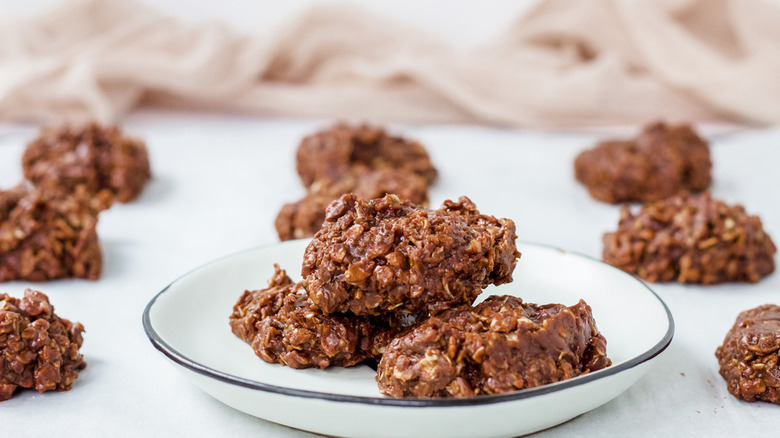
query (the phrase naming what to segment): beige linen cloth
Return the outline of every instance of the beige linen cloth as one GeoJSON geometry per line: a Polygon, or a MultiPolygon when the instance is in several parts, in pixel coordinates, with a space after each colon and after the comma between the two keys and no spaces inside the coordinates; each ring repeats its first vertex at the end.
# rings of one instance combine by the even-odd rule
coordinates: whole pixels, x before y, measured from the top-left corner
{"type": "Polygon", "coordinates": [[[780,7],[758,0],[544,0],[489,42],[471,50],[458,50],[425,32],[348,4],[316,6],[274,35],[244,35],[217,23],[185,23],[166,16],[149,6],[133,1],[69,0],[41,14],[23,19],[0,18],[0,120],[51,123],[88,120],[113,121],[136,106],[156,104],[247,112],[266,115],[303,116],[420,123],[472,123],[541,128],[572,128],[643,123],[654,118],[764,125],[780,123],[780,7]]]}

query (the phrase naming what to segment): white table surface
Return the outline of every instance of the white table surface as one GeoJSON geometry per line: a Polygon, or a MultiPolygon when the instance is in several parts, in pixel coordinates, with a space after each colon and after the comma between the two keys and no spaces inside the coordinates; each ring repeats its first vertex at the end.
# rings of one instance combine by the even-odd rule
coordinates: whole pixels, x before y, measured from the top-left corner
{"type": "MultiPolygon", "coordinates": [[[[83,351],[88,365],[69,392],[40,394],[27,390],[0,404],[0,437],[208,436],[260,436],[297,437],[309,434],[272,424],[228,408],[194,386],[151,346],[141,327],[141,314],[148,301],[172,280],[196,266],[232,252],[278,241],[272,223],[280,206],[304,193],[294,169],[294,152],[300,139],[328,121],[264,120],[221,115],[143,112],[130,116],[125,123],[126,131],[146,138],[150,151],[154,178],[136,203],[114,206],[101,215],[98,230],[104,254],[104,274],[98,282],[70,280],[33,285],[22,282],[0,284],[0,289],[18,297],[30,285],[47,293],[61,316],[82,322],[87,329],[83,351]]],[[[671,307],[677,326],[674,341],[647,376],[612,402],[538,436],[719,436],[776,431],[780,406],[740,402],[728,394],[713,354],[739,311],[769,302],[780,303],[780,275],[776,274],[755,285],[726,285],[714,287],[651,286],[671,307]]],[[[472,127],[398,127],[396,131],[423,141],[441,175],[431,191],[431,206],[466,193],[483,212],[516,220],[519,239],[551,244],[595,257],[601,254],[601,234],[616,226],[619,208],[593,201],[573,177],[572,162],[578,151],[593,144],[593,135],[550,134],[472,127]]],[[[730,202],[742,202],[750,213],[760,215],[768,232],[780,239],[780,206],[776,198],[780,182],[780,128],[718,137],[713,140],[714,195],[730,202]]],[[[0,186],[9,187],[21,178],[20,159],[25,142],[36,133],[33,129],[0,131],[0,186]]]]}

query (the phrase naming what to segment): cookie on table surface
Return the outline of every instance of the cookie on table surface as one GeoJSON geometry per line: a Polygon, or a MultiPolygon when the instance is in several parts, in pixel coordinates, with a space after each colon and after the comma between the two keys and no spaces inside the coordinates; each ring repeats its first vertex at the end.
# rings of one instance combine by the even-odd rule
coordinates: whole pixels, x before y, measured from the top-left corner
{"type": "Polygon", "coordinates": [[[102,259],[96,228],[99,212],[110,205],[111,195],[107,190],[96,194],[89,193],[83,186],[78,186],[73,193],[61,198],[51,197],[38,189],[21,185],[10,190],[0,191],[0,282],[17,280],[32,281],[44,281],[61,278],[84,278],[97,281],[101,273],[102,259]]]}
{"type": "Polygon", "coordinates": [[[355,166],[362,166],[377,170],[402,170],[418,174],[430,184],[436,179],[437,174],[424,147],[418,142],[390,135],[382,128],[365,125],[351,126],[344,124],[338,124],[330,128],[305,137],[297,150],[297,170],[305,186],[309,186],[314,182],[321,179],[338,181],[355,166]]]}
{"type": "Polygon", "coordinates": [[[511,282],[513,270],[520,255],[515,246],[516,235],[514,221],[481,214],[468,198],[462,196],[458,202],[446,201],[439,210],[428,210],[392,195],[370,200],[363,200],[354,195],[344,195],[328,207],[326,220],[305,251],[302,269],[303,285],[315,305],[326,313],[349,312],[356,314],[380,314],[387,311],[411,313],[433,313],[460,304],[471,304],[486,286],[511,282]]]}
{"type": "Polygon", "coordinates": [[[774,256],[776,248],[768,234],[764,230],[760,218],[747,214],[741,205],[731,206],[713,198],[706,192],[697,195],[683,194],[645,204],[634,214],[627,205],[622,208],[618,229],[614,232],[606,233],[603,238],[603,258],[607,263],[652,282],[676,281],[682,283],[713,284],[727,282],[756,282],[775,270],[774,256]]]}
{"type": "Polygon", "coordinates": [[[575,159],[575,169],[576,179],[587,187],[593,198],[609,203],[632,202],[637,201],[642,202],[662,199],[682,191],[700,192],[707,189],[711,183],[711,162],[708,144],[694,132],[689,125],[670,126],[660,122],[646,126],[636,139],[624,141],[607,141],[600,143],[592,149],[583,152],[575,159]]]}
{"type": "Polygon", "coordinates": [[[409,397],[468,397],[487,394],[496,394],[539,386],[571,378],[610,366],[611,362],[606,355],[606,340],[597,330],[590,307],[583,301],[569,307],[559,304],[540,305],[523,303],[521,299],[510,296],[492,296],[474,307],[468,306],[447,310],[432,317],[391,342],[387,347],[378,367],[377,382],[381,392],[396,398],[409,397]]]}
{"type": "Polygon", "coordinates": [[[94,123],[81,127],[73,127],[67,126],[43,130],[39,137],[28,144],[22,159],[24,172],[24,176],[43,191],[48,193],[61,194],[73,191],[77,185],[85,186],[88,191],[94,194],[106,189],[110,190],[116,199],[121,202],[129,202],[137,197],[151,176],[147,150],[144,142],[139,139],[127,137],[116,126],[106,127],[94,123]]]}
{"type": "Polygon", "coordinates": [[[758,400],[780,404],[780,307],[770,304],[741,312],[734,325],[727,334],[722,345],[715,350],[720,367],[720,373],[726,382],[728,391],[737,398],[751,402],[758,400]]]}
{"type": "Polygon", "coordinates": [[[78,376],[78,372],[87,366],[79,350],[83,341],[82,334],[85,328],[79,323],[73,323],[56,315],[48,297],[41,292],[28,289],[21,300],[0,292],[0,401],[11,399],[18,388],[27,388],[42,392],[55,390],[60,391],[70,390],[73,382],[78,376]]]}

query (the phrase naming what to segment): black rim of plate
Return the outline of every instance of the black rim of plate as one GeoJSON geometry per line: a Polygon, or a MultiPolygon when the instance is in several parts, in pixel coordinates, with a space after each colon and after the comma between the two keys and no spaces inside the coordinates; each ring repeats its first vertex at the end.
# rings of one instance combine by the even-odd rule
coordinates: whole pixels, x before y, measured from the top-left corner
{"type": "Polygon", "coordinates": [[[300,244],[300,239],[276,244],[260,246],[224,256],[200,266],[179,277],[155,295],[145,308],[142,319],[144,330],[154,347],[171,360],[191,371],[220,381],[242,387],[288,396],[316,399],[339,402],[398,407],[461,407],[490,404],[519,400],[559,391],[613,375],[635,367],[656,357],[669,346],[673,338],[675,326],[672,314],[665,302],[645,283],[636,277],[592,257],[545,244],[518,241],[518,246],[529,245],[551,249],[570,254],[607,266],[624,275],[628,275],[638,282],[658,300],[665,310],[668,321],[668,329],[662,339],[646,352],[627,361],[595,372],[551,384],[494,395],[484,395],[466,398],[424,399],[417,398],[397,399],[386,397],[372,397],[347,395],[289,388],[243,378],[216,370],[191,359],[176,350],[162,339],[152,326],[150,318],[150,312],[157,299],[178,281],[194,272],[216,263],[245,253],[267,248],[271,246],[291,244],[300,244]]]}

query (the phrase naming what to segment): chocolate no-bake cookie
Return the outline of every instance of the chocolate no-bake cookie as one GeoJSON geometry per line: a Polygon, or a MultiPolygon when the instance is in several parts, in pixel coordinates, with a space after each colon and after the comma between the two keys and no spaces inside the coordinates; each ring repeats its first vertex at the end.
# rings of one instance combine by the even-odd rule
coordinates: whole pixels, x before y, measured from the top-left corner
{"type": "Polygon", "coordinates": [[[13,189],[0,192],[0,282],[17,280],[34,281],[43,281],[60,278],[84,278],[95,280],[99,277],[102,265],[100,248],[96,231],[98,213],[110,204],[111,195],[107,190],[96,194],[88,193],[83,186],[76,187],[74,192],[61,198],[51,197],[39,190],[19,186],[13,189]]]}
{"type": "Polygon", "coordinates": [[[147,150],[143,140],[124,136],[117,127],[102,127],[93,123],[82,128],[66,127],[45,129],[40,136],[29,144],[23,156],[24,176],[43,191],[60,195],[70,193],[79,185],[85,186],[88,191],[93,194],[108,188],[119,202],[129,202],[137,197],[150,177],[150,169],[147,150]]]}
{"type": "Polygon", "coordinates": [[[378,367],[377,381],[381,392],[396,398],[407,397],[467,397],[486,394],[494,394],[539,386],[574,377],[609,366],[611,362],[606,355],[606,341],[597,329],[589,306],[583,300],[571,307],[556,304],[540,305],[523,303],[521,299],[509,296],[491,296],[475,307],[464,306],[446,311],[432,317],[405,334],[393,340],[387,347],[378,367]]]}
{"type": "Polygon", "coordinates": [[[472,303],[486,285],[510,283],[517,259],[520,255],[515,246],[515,226],[513,221],[480,214],[475,205],[466,197],[461,197],[459,202],[446,201],[440,210],[426,210],[392,195],[366,201],[352,195],[344,195],[328,207],[325,223],[305,251],[302,269],[303,285],[315,305],[326,313],[349,312],[356,314],[378,314],[389,311],[413,313],[428,312],[434,313],[458,304],[472,303]]]}
{"type": "Polygon", "coordinates": [[[30,388],[42,392],[54,390],[62,391],[70,390],[73,382],[86,364],[78,350],[82,344],[83,326],[57,316],[46,295],[40,292],[28,289],[22,299],[17,299],[5,294],[0,294],[0,401],[7,400],[13,396],[17,388],[30,388]]]}
{"type": "Polygon", "coordinates": [[[756,216],[749,216],[741,205],[730,206],[720,201],[712,199],[708,192],[696,195],[683,194],[646,204],[634,215],[628,206],[623,206],[617,231],[605,234],[603,238],[604,247],[603,258],[607,263],[652,282],[676,281],[686,283],[712,284],[726,282],[757,282],[763,277],[773,272],[775,267],[774,258],[776,248],[768,234],[764,232],[761,220],[756,216]]]}
{"type": "Polygon", "coordinates": [[[727,383],[728,391],[737,398],[752,402],[758,400],[780,404],[780,307],[773,305],[764,305],[740,313],[734,325],[727,334],[722,345],[716,349],[716,356],[720,365],[720,373],[727,383]]]}
{"type": "Polygon", "coordinates": [[[681,191],[691,191],[695,192],[706,190],[711,182],[711,163],[708,145],[687,125],[671,126],[661,123],[647,125],[635,140],[602,142],[592,149],[582,152],[575,160],[576,179],[585,185],[593,198],[610,203],[658,200],[675,194],[681,191]]]}
{"type": "Polygon", "coordinates": [[[343,175],[357,166],[378,170],[402,170],[418,174],[430,184],[436,179],[437,174],[424,147],[418,142],[388,135],[382,128],[365,125],[354,127],[343,124],[337,124],[329,129],[321,131],[304,138],[297,151],[297,170],[304,184],[308,186],[320,179],[328,179],[332,181],[339,181],[343,175]]]}
{"type": "Polygon", "coordinates": [[[274,275],[266,289],[245,292],[234,307],[233,313],[230,317],[230,324],[234,334],[251,345],[256,354],[266,362],[283,364],[295,368],[340,366],[349,367],[369,359],[378,360],[391,339],[414,321],[412,317],[399,314],[392,314],[380,317],[339,314],[325,315],[314,306],[299,283],[294,282],[276,265],[274,275]]]}
{"type": "Polygon", "coordinates": [[[343,174],[338,181],[323,179],[316,180],[308,187],[306,196],[297,202],[284,205],[276,218],[275,224],[280,240],[288,240],[313,236],[320,228],[325,218],[325,210],[330,203],[346,193],[353,193],[364,199],[379,198],[391,193],[398,195],[402,199],[407,199],[419,205],[428,205],[428,183],[422,176],[408,171],[383,169],[375,170],[363,167],[358,167],[343,174]]]}

